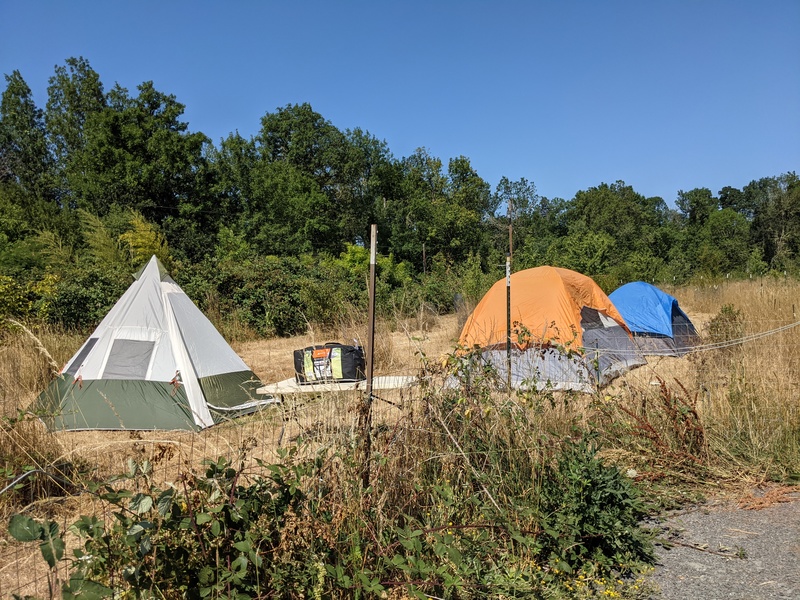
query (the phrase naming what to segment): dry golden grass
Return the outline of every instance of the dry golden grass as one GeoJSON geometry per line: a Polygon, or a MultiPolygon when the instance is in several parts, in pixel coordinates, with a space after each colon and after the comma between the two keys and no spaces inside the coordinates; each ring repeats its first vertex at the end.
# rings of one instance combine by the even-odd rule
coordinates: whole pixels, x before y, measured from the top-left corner
{"type": "Polygon", "coordinates": [[[707,452],[715,458],[713,480],[747,482],[755,485],[765,480],[800,477],[800,327],[791,326],[798,322],[797,305],[800,282],[783,279],[758,279],[664,290],[676,297],[695,324],[703,339],[703,344],[697,351],[682,358],[648,358],[648,364],[625,375],[606,390],[617,402],[632,407],[649,396],[651,402],[659,393],[659,378],[695,403],[704,429],[707,452]],[[716,347],[710,334],[713,322],[727,304],[731,307],[727,314],[737,314],[737,321],[729,332],[732,339],[727,347],[716,347]]]}
{"type": "MultiPolygon", "coordinates": [[[[800,327],[727,348],[702,350],[682,358],[652,358],[647,365],[624,375],[598,397],[557,395],[552,403],[540,399],[515,399],[524,408],[535,410],[541,430],[555,437],[571,435],[571,425],[586,426],[597,417],[598,401],[635,409],[659,397],[661,380],[696,404],[705,434],[702,453],[716,458],[703,473],[726,478],[742,477],[754,481],[800,473],[800,327]]],[[[182,472],[201,469],[203,460],[224,456],[233,459],[247,451],[246,469],[260,459],[269,462],[277,457],[276,450],[306,439],[322,447],[355,436],[360,394],[350,392],[314,397],[295,396],[252,415],[197,432],[46,432],[38,421],[26,421],[0,430],[0,450],[6,465],[12,458],[42,469],[56,463],[80,466],[100,478],[122,471],[128,459],[152,461],[156,481],[175,482],[182,472]]],[[[698,287],[668,288],[707,339],[709,326],[725,304],[741,312],[742,336],[773,330],[797,322],[796,307],[800,283],[784,280],[755,280],[698,287]]],[[[62,366],[84,339],[46,331],[33,331],[33,337],[18,329],[4,332],[0,350],[0,416],[13,417],[28,406],[47,383],[53,362],[62,366]]],[[[375,375],[415,374],[454,350],[464,316],[419,314],[416,319],[378,321],[376,335],[375,375]]],[[[310,327],[307,334],[291,338],[234,342],[234,349],[265,384],[293,377],[292,350],[331,341],[367,343],[367,330],[363,324],[350,324],[331,331],[310,327]]],[[[47,579],[27,565],[41,566],[35,552],[12,543],[0,551],[0,597],[14,592],[44,594],[47,579]]],[[[35,499],[30,506],[13,505],[0,496],[0,516],[5,522],[11,511],[24,510],[58,516],[65,525],[81,514],[92,514],[98,506],[89,495],[68,499],[35,499]]],[[[424,427],[416,402],[419,392],[384,393],[374,403],[374,424],[390,429],[402,421],[424,427]]],[[[606,450],[606,455],[638,467],[645,448],[623,440],[606,450]]],[[[664,441],[674,423],[653,420],[653,426],[664,428],[664,441]]],[[[680,470],[683,466],[661,464],[663,470],[680,470]]]]}
{"type": "MultiPolygon", "coordinates": [[[[98,480],[123,471],[128,460],[149,460],[153,465],[153,480],[163,483],[177,481],[181,473],[201,470],[204,459],[235,458],[246,452],[246,470],[255,466],[255,460],[276,461],[278,449],[306,439],[324,445],[337,438],[352,436],[358,419],[357,408],[362,395],[356,392],[340,392],[319,397],[287,396],[282,404],[269,406],[255,414],[226,422],[201,432],[179,431],[107,431],[47,432],[40,421],[31,418],[0,430],[0,467],[10,466],[12,456],[21,465],[47,469],[55,465],[72,465],[98,480]]],[[[42,330],[27,333],[18,327],[6,331],[0,347],[0,417],[12,418],[29,406],[49,382],[55,364],[61,367],[84,341],[83,337],[42,330]]],[[[380,320],[376,326],[375,375],[418,374],[426,357],[434,359],[453,350],[459,333],[456,315],[395,321],[395,329],[380,320]]],[[[350,326],[332,332],[312,328],[308,334],[296,337],[232,343],[234,348],[264,384],[294,377],[292,350],[329,341],[367,343],[366,326],[350,326]]],[[[47,575],[37,548],[9,542],[5,531],[0,531],[0,598],[15,593],[47,596],[47,575]]],[[[82,514],[96,514],[100,505],[91,495],[24,500],[8,494],[0,498],[0,521],[6,523],[11,513],[22,511],[58,519],[64,528],[82,514]]],[[[408,412],[414,391],[389,390],[381,393],[374,402],[374,424],[392,423],[408,412]]]]}
{"type": "MultiPolygon", "coordinates": [[[[28,420],[0,430],[0,448],[4,457],[16,456],[24,464],[43,469],[56,462],[85,465],[99,478],[121,471],[129,458],[150,460],[156,467],[155,476],[164,481],[172,481],[185,469],[199,469],[205,458],[234,457],[244,448],[254,448],[248,453],[250,461],[275,459],[278,446],[285,446],[302,437],[323,436],[334,432],[351,430],[357,419],[358,392],[343,392],[316,398],[287,396],[282,404],[269,406],[255,414],[227,422],[201,432],[177,431],[89,431],[48,433],[37,419],[28,420]]],[[[49,380],[53,362],[63,365],[83,342],[82,338],[35,331],[33,336],[17,331],[8,334],[0,350],[4,353],[0,383],[3,393],[0,403],[0,416],[13,417],[30,405],[49,380]],[[43,354],[40,348],[48,348],[52,357],[43,354]]],[[[423,357],[437,357],[453,350],[458,333],[455,316],[438,317],[434,328],[415,329],[416,320],[401,322],[393,332],[384,322],[376,326],[375,375],[417,374],[424,364],[423,357]]],[[[366,327],[335,331],[315,332],[296,337],[234,343],[234,348],[264,384],[294,377],[292,350],[333,340],[366,342],[366,327]]],[[[376,419],[388,418],[409,400],[409,392],[383,391],[375,404],[376,419]]]]}

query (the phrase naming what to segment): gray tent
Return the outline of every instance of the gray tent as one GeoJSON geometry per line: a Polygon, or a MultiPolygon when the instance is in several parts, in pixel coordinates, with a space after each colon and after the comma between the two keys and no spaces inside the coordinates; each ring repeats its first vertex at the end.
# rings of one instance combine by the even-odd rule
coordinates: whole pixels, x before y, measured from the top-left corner
{"type": "Polygon", "coordinates": [[[209,321],[165,271],[163,266],[154,255],[130,287],[112,308],[92,334],[69,361],[59,375],[37,399],[32,409],[42,416],[50,429],[80,430],[85,429],[201,429],[213,425],[223,419],[257,410],[261,405],[275,402],[272,398],[258,400],[255,391],[262,384],[209,321]]]}

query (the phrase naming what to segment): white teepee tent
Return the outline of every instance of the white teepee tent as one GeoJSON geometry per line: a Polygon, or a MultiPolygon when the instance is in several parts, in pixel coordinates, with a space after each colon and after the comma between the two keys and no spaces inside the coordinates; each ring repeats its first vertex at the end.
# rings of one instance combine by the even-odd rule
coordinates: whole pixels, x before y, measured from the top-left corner
{"type": "Polygon", "coordinates": [[[51,429],[199,429],[211,426],[224,418],[254,411],[260,406],[276,401],[271,398],[257,400],[256,390],[262,384],[211,323],[166,272],[154,255],[129,288],[107,314],[94,332],[68,362],[62,372],[38,398],[34,407],[51,429]]]}

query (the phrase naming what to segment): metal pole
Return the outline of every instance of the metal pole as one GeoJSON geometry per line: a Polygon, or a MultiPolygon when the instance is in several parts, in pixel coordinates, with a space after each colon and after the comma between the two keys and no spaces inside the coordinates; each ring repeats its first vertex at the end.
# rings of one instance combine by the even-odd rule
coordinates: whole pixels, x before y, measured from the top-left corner
{"type": "Polygon", "coordinates": [[[371,228],[370,263],[369,300],[368,321],[368,334],[366,364],[366,389],[361,408],[359,420],[359,427],[362,438],[362,482],[364,490],[370,486],[371,431],[371,412],[374,358],[375,322],[375,297],[377,225],[372,223],[371,228]]]}
{"type": "Polygon", "coordinates": [[[511,392],[511,342],[512,344],[511,331],[511,257],[509,252],[506,258],[506,277],[507,299],[507,388],[510,395],[511,392]]]}

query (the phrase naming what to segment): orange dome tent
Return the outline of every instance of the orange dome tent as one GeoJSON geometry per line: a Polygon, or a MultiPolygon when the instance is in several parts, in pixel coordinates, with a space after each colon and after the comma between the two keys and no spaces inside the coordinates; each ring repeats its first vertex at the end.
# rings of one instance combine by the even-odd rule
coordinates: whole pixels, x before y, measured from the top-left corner
{"type": "MultiPolygon", "coordinates": [[[[514,273],[510,277],[512,358],[511,365],[512,387],[524,389],[532,387],[592,391],[633,367],[646,363],[637,351],[624,320],[607,296],[591,278],[567,269],[543,266],[514,273]]],[[[467,320],[460,336],[460,345],[463,350],[477,349],[484,360],[493,365],[504,381],[507,377],[508,367],[506,348],[508,334],[507,321],[507,282],[504,278],[494,284],[481,300],[467,320]]]]}

